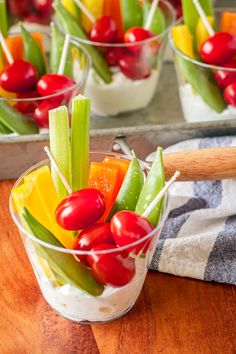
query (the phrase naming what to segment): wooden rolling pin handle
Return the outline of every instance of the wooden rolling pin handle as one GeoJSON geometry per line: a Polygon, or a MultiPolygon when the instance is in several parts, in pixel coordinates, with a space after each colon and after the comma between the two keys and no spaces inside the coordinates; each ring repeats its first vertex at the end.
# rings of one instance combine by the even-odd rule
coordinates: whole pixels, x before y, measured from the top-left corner
{"type": "Polygon", "coordinates": [[[164,154],[164,164],[166,175],[166,181],[173,175],[176,170],[179,170],[181,174],[177,181],[213,180],[219,180],[232,178],[236,178],[236,147],[225,147],[221,148],[217,148],[201,149],[194,151],[189,151],[173,153],[168,153],[164,154]]]}

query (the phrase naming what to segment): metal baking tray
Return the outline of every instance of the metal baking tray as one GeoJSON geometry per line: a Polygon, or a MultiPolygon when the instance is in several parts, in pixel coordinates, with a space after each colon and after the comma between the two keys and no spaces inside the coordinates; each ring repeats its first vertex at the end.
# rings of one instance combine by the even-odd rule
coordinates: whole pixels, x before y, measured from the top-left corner
{"type": "MultiPolygon", "coordinates": [[[[175,71],[172,63],[165,63],[155,97],[149,107],[143,110],[110,118],[92,117],[91,122],[91,149],[101,149],[111,151],[115,137],[121,137],[125,138],[130,147],[134,149],[140,158],[146,157],[150,152],[154,151],[157,145],[167,146],[183,140],[197,137],[227,135],[231,135],[236,134],[236,120],[230,120],[210,122],[192,123],[188,123],[184,121],[179,100],[175,71]]],[[[48,145],[48,134],[39,134],[37,135],[0,137],[0,179],[9,179],[16,178],[28,168],[45,157],[43,146],[48,145]]]]}

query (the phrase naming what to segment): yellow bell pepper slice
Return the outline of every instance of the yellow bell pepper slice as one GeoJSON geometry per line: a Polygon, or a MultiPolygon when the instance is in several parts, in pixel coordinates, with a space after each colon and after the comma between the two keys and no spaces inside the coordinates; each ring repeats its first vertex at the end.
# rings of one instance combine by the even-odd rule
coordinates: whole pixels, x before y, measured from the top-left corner
{"type": "MultiPolygon", "coordinates": [[[[196,38],[197,48],[199,52],[201,47],[201,46],[210,36],[202,21],[200,17],[199,16],[196,27],[196,31],[195,36],[196,34],[196,38]]],[[[208,20],[211,25],[212,27],[214,23],[214,17],[212,16],[207,16],[208,20]]]]}
{"type": "Polygon", "coordinates": [[[178,49],[184,54],[190,57],[190,58],[194,58],[193,39],[192,35],[191,35],[190,31],[186,25],[177,25],[179,26],[174,26],[171,31],[172,37],[175,45],[177,49],[178,49]]]}
{"type": "MultiPolygon", "coordinates": [[[[0,88],[0,97],[7,98],[17,98],[17,94],[15,93],[4,90],[1,86],[0,88]]],[[[12,100],[7,100],[7,103],[11,105],[12,106],[14,106],[16,103],[16,101],[12,100]]],[[[1,64],[0,62],[0,66],[1,68],[1,64]]]]}
{"type": "Polygon", "coordinates": [[[1,72],[4,67],[2,55],[0,50],[0,70],[1,72]]]}
{"type": "Polygon", "coordinates": [[[79,22],[80,20],[80,13],[78,8],[74,1],[75,0],[61,0],[62,5],[64,6],[66,10],[72,14],[79,22]]]}
{"type": "Polygon", "coordinates": [[[24,183],[12,191],[12,195],[15,207],[20,216],[21,216],[22,207],[25,206],[36,219],[45,227],[67,248],[73,248],[74,240],[72,233],[61,228],[57,223],[55,219],[55,211],[59,201],[49,168],[45,166],[31,173],[24,177],[24,183]]]}
{"type": "MultiPolygon", "coordinates": [[[[103,16],[103,14],[104,0],[83,0],[82,2],[92,15],[97,19],[103,16]]],[[[82,27],[84,28],[87,33],[89,32],[92,26],[92,23],[85,14],[81,12],[82,27]]]]}

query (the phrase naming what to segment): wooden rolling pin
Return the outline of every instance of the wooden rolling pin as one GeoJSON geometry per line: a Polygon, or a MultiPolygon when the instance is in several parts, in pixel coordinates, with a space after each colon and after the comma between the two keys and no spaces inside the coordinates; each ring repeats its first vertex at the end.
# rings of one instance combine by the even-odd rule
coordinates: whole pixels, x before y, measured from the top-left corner
{"type": "Polygon", "coordinates": [[[189,151],[172,153],[168,153],[164,154],[164,162],[166,177],[168,181],[177,169],[181,174],[177,181],[211,180],[219,180],[223,179],[236,178],[236,147],[224,147],[222,148],[215,148],[201,149],[194,151],[189,151]]]}

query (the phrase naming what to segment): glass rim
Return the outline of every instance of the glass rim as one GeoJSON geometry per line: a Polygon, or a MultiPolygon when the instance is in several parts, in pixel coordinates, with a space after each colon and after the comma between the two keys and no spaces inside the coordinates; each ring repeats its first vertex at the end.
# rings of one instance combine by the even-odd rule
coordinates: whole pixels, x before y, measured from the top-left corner
{"type": "MultiPolygon", "coordinates": [[[[50,95],[26,98],[20,98],[14,97],[16,98],[10,97],[1,97],[0,95],[0,101],[4,101],[19,102],[31,102],[48,100],[59,97],[61,95],[72,91],[75,89],[79,89],[83,86],[87,79],[90,70],[92,66],[92,63],[90,55],[88,53],[87,49],[83,47],[80,43],[70,36],[70,38],[69,43],[80,48],[81,51],[85,53],[88,64],[86,70],[83,71],[83,76],[82,74],[81,82],[77,82],[71,86],[59,92],[50,95]],[[87,74],[84,73],[86,72],[87,74]]],[[[45,32],[44,35],[48,35],[48,37],[51,37],[51,34],[45,32]]],[[[20,33],[15,33],[11,35],[13,36],[17,35],[20,33]]],[[[54,74],[56,73],[52,73],[48,73],[45,74],[54,74]]],[[[29,33],[34,33],[34,31],[33,31],[29,33]]]]}
{"type": "MultiPolygon", "coordinates": [[[[185,54],[180,51],[175,45],[172,36],[171,31],[169,31],[168,38],[170,45],[172,49],[175,53],[184,59],[192,63],[193,64],[200,66],[207,69],[216,70],[222,70],[232,72],[236,72],[236,68],[228,68],[223,66],[217,65],[208,64],[195,59],[191,58],[185,54]]],[[[235,9],[230,7],[218,7],[214,9],[214,12],[221,12],[224,10],[230,11],[231,12],[235,12],[235,9]]],[[[183,17],[182,17],[176,21],[176,24],[181,24],[183,21],[183,17]]]]}
{"type": "MultiPolygon", "coordinates": [[[[45,247],[61,253],[70,254],[76,256],[76,255],[80,256],[83,255],[87,256],[97,254],[106,254],[115,253],[129,249],[132,247],[135,247],[147,240],[151,238],[159,230],[161,230],[165,220],[165,216],[167,212],[168,197],[166,193],[164,199],[164,205],[161,216],[159,224],[149,233],[139,240],[124,246],[117,247],[113,249],[101,250],[95,251],[87,250],[89,251],[82,250],[78,250],[70,249],[53,245],[44,241],[40,240],[32,234],[26,230],[23,226],[19,221],[13,208],[13,202],[11,193],[10,192],[9,204],[9,208],[11,216],[19,231],[25,235],[30,239],[45,247]]],[[[49,162],[49,159],[45,159],[35,164],[25,171],[17,180],[12,187],[11,191],[20,184],[24,176],[25,176],[31,172],[36,168],[44,165],[49,162]]],[[[131,159],[127,156],[122,154],[100,150],[91,150],[89,154],[101,154],[105,155],[118,157],[127,160],[131,159]]],[[[140,163],[143,168],[150,169],[150,167],[145,161],[139,160],[140,163]]]]}
{"type": "MultiPolygon", "coordinates": [[[[141,45],[152,42],[163,37],[168,34],[168,33],[175,22],[176,20],[176,12],[172,4],[167,0],[160,0],[160,3],[164,4],[168,10],[171,17],[170,24],[166,27],[164,31],[159,34],[145,40],[140,41],[133,43],[108,43],[98,42],[92,41],[88,39],[84,39],[73,35],[71,35],[71,37],[80,43],[96,47],[113,48],[127,48],[133,46],[133,47],[137,46],[141,44],[141,45]]],[[[57,23],[61,29],[61,26],[57,23]]]]}

